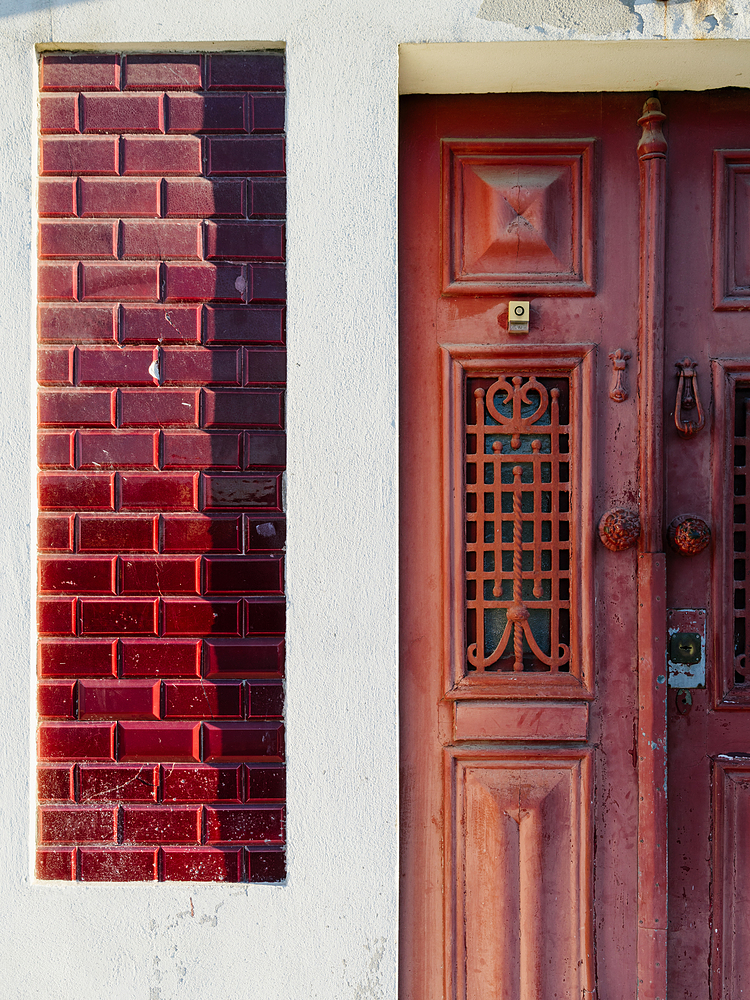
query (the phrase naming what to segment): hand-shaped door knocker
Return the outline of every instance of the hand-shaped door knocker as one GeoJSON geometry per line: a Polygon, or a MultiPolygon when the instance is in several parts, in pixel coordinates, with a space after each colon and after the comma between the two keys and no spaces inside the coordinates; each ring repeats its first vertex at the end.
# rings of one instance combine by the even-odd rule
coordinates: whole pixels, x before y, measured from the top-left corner
{"type": "Polygon", "coordinates": [[[678,383],[675,408],[675,427],[682,438],[692,438],[702,429],[705,423],[705,416],[698,393],[696,368],[697,362],[692,361],[688,356],[675,364],[678,371],[678,383]]]}

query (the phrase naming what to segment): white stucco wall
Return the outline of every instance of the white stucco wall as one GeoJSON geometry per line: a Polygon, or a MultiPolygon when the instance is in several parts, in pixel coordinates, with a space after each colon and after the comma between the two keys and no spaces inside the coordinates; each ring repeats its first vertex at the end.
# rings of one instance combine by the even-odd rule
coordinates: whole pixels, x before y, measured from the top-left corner
{"type": "Polygon", "coordinates": [[[0,902],[4,942],[0,952],[0,995],[6,999],[204,1000],[208,997],[289,1000],[396,998],[398,855],[397,604],[397,158],[399,46],[402,42],[402,90],[671,89],[750,84],[750,43],[727,40],[750,38],[750,0],[589,0],[426,0],[421,5],[392,0],[180,0],[85,0],[68,3],[4,0],[0,12],[0,264],[0,435],[0,559],[0,694],[3,720],[0,743],[0,902]],[[287,707],[289,774],[289,880],[285,886],[34,883],[31,876],[33,727],[33,511],[32,386],[36,46],[152,49],[241,47],[260,43],[286,46],[288,85],[289,436],[288,509],[289,514],[287,707]]]}

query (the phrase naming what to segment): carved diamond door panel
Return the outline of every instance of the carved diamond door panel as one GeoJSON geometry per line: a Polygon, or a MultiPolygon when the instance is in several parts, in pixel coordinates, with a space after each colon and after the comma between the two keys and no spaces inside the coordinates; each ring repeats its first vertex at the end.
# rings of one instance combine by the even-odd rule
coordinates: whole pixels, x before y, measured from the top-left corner
{"type": "Polygon", "coordinates": [[[403,99],[401,176],[402,580],[402,831],[401,1000],[736,1000],[750,988],[750,939],[745,872],[750,864],[750,550],[750,103],[744,91],[659,95],[521,95],[403,99]],[[517,332],[508,317],[519,305],[529,330],[517,332]]]}

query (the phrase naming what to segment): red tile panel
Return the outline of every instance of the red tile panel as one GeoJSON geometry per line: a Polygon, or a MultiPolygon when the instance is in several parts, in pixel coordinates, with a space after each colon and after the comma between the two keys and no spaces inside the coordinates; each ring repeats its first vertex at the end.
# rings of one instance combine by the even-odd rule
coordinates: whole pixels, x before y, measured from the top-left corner
{"type": "Polygon", "coordinates": [[[40,69],[38,336],[39,426],[38,717],[38,878],[92,881],[182,880],[275,882],[285,878],[283,842],[283,520],[280,483],[285,454],[284,417],[284,59],[280,52],[220,54],[44,53],[40,69]]]}

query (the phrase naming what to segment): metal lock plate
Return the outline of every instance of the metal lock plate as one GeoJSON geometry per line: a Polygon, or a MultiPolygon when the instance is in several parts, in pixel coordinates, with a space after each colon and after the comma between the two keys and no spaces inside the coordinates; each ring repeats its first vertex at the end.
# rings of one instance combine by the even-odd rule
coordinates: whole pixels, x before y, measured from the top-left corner
{"type": "Polygon", "coordinates": [[[671,635],[669,645],[669,658],[672,663],[688,665],[699,663],[702,655],[701,646],[701,637],[697,633],[683,632],[678,632],[671,635]]]}
{"type": "Polygon", "coordinates": [[[670,609],[667,616],[668,634],[667,654],[668,678],[669,687],[686,690],[705,687],[706,667],[706,611],[702,609],[670,609]]]}

